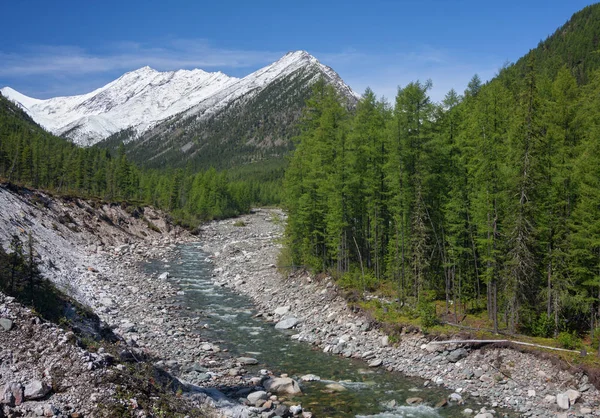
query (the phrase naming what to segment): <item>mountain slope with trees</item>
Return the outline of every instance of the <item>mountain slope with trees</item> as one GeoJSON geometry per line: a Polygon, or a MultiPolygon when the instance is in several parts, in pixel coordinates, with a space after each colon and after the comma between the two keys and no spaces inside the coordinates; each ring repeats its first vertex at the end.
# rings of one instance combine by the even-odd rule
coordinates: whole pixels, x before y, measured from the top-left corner
{"type": "Polygon", "coordinates": [[[568,340],[570,333],[590,333],[597,345],[600,315],[600,170],[600,62],[597,55],[600,36],[600,5],[592,5],[575,14],[569,22],[516,63],[501,70],[495,78],[484,85],[475,75],[462,96],[452,89],[441,103],[433,103],[427,95],[432,83],[415,81],[400,88],[393,106],[380,100],[368,89],[353,112],[348,111],[343,99],[323,83],[316,87],[302,119],[299,142],[285,177],[285,203],[290,215],[287,231],[288,263],[335,273],[342,283],[361,290],[376,290],[396,296],[395,311],[405,315],[421,314],[421,321],[436,323],[432,300],[443,300],[443,317],[457,323],[464,315],[486,310],[490,328],[547,337],[559,335],[568,340]]]}
{"type": "Polygon", "coordinates": [[[193,172],[188,169],[169,169],[161,171],[140,168],[130,161],[121,146],[115,153],[96,147],[82,148],[46,132],[39,126],[19,107],[0,95],[0,176],[1,180],[65,195],[74,195],[136,205],[147,204],[170,211],[177,220],[193,227],[202,220],[231,216],[248,211],[253,203],[271,203],[277,200],[277,184],[266,182],[260,183],[248,180],[231,180],[228,173],[211,170],[193,172]]]}

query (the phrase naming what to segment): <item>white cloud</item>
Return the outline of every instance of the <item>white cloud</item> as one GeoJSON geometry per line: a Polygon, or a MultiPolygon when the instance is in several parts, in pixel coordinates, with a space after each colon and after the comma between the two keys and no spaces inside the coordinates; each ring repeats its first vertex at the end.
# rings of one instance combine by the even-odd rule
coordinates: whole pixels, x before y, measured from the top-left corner
{"type": "MultiPolygon", "coordinates": [[[[230,49],[215,47],[207,39],[181,39],[173,38],[154,43],[144,43],[125,41],[105,45],[101,49],[91,50],[75,46],[38,45],[22,47],[18,53],[8,53],[0,51],[0,86],[11,85],[26,94],[42,98],[60,95],[81,94],[102,86],[125,72],[148,65],[161,71],[185,68],[200,68],[211,71],[220,70],[226,73],[233,72],[242,76],[280,58],[286,51],[230,49]]],[[[382,47],[377,51],[364,51],[351,48],[335,52],[310,51],[323,63],[332,67],[357,92],[362,94],[367,86],[380,96],[384,96],[393,103],[399,85],[403,86],[412,81],[432,79],[433,85],[430,95],[434,101],[440,101],[452,87],[461,93],[473,74],[478,73],[483,80],[490,79],[501,65],[497,57],[484,57],[480,56],[465,60],[463,52],[435,48],[429,45],[409,46],[403,45],[394,50],[392,46],[382,47]]]]}
{"type": "Polygon", "coordinates": [[[492,78],[503,63],[499,58],[491,56],[487,57],[481,55],[474,59],[468,59],[459,51],[442,50],[425,45],[409,51],[376,53],[368,54],[355,51],[350,51],[337,54],[318,54],[317,57],[323,57],[322,61],[336,70],[345,81],[358,93],[363,93],[368,86],[379,96],[385,97],[390,103],[394,102],[398,87],[402,87],[413,81],[419,80],[423,82],[429,79],[433,80],[433,86],[429,94],[433,101],[441,101],[447,92],[453,88],[461,95],[471,77],[476,73],[485,81],[492,78]]]}
{"type": "Polygon", "coordinates": [[[185,68],[248,68],[266,64],[280,57],[283,53],[279,51],[241,50],[215,48],[203,39],[175,39],[153,46],[132,42],[122,42],[111,45],[103,51],[92,51],[73,46],[52,46],[46,45],[28,46],[18,53],[10,53],[0,52],[0,77],[23,77],[37,75],[61,76],[90,74],[114,71],[126,71],[148,65],[159,70],[171,70],[185,68]]]}

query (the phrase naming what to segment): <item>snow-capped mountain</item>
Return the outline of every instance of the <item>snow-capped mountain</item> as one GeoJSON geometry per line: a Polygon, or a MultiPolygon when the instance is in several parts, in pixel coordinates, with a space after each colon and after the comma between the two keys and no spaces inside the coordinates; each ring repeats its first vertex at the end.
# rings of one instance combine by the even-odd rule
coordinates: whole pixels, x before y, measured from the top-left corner
{"type": "Polygon", "coordinates": [[[160,126],[161,122],[170,121],[174,118],[181,121],[192,118],[195,122],[210,118],[242,102],[246,102],[275,84],[300,72],[312,74],[304,83],[310,85],[321,76],[341,94],[355,100],[357,96],[332,69],[324,65],[305,51],[296,51],[287,54],[276,62],[240,79],[228,76],[220,72],[210,73],[199,69],[162,72],[146,67],[125,74],[116,80],[92,92],[80,96],[60,97],[43,100],[28,97],[8,87],[0,89],[2,94],[19,105],[39,124],[56,135],[63,136],[82,146],[92,145],[124,130],[130,130],[126,140],[140,138],[149,132],[164,131],[160,126]]]}

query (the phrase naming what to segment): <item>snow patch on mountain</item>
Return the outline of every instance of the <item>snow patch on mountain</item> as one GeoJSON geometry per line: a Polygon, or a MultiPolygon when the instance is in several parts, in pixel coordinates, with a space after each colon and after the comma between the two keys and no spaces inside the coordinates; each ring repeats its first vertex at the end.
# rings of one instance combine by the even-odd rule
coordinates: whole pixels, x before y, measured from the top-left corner
{"type": "Polygon", "coordinates": [[[204,117],[219,111],[238,99],[256,94],[273,82],[303,70],[311,71],[314,80],[322,76],[344,95],[358,97],[331,68],[323,65],[316,58],[304,51],[295,51],[287,54],[276,62],[241,79],[230,77],[220,72],[206,72],[200,69],[159,72],[147,66],[125,74],[116,80],[92,92],[82,95],[41,100],[26,96],[9,87],[0,89],[3,95],[19,105],[39,124],[54,134],[66,136],[79,145],[90,146],[124,129],[133,128],[139,135],[170,117],[185,112],[185,116],[204,117]]]}

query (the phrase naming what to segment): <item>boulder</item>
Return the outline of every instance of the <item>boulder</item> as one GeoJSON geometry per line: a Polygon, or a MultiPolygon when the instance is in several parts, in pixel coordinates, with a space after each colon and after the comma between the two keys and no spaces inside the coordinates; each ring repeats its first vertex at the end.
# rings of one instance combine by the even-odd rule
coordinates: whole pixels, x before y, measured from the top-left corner
{"type": "Polygon", "coordinates": [[[368,363],[368,366],[373,368],[381,366],[383,362],[381,359],[375,359],[368,363]]]}
{"type": "Polygon", "coordinates": [[[5,318],[0,318],[0,330],[9,331],[12,329],[13,324],[12,320],[5,318]]]}
{"type": "Polygon", "coordinates": [[[266,380],[263,384],[264,388],[268,391],[273,393],[282,394],[286,394],[293,395],[302,393],[300,387],[296,381],[288,377],[274,377],[266,380]]]}
{"type": "Polygon", "coordinates": [[[299,320],[295,317],[287,317],[279,322],[275,325],[275,329],[289,329],[293,327],[299,323],[299,320]]]}
{"type": "Polygon", "coordinates": [[[10,406],[17,406],[21,404],[24,400],[23,391],[23,387],[19,383],[15,382],[9,382],[5,384],[4,388],[0,394],[0,404],[6,404],[10,406]]]}
{"type": "Polygon", "coordinates": [[[164,273],[160,274],[158,278],[161,280],[167,280],[170,276],[171,275],[167,272],[162,272],[164,273]]]}
{"type": "Polygon", "coordinates": [[[257,359],[248,357],[240,357],[236,359],[240,364],[245,365],[255,365],[259,363],[257,359]]]}
{"type": "Polygon", "coordinates": [[[581,393],[575,390],[571,389],[570,389],[565,392],[565,394],[568,396],[570,404],[571,405],[575,404],[577,400],[581,397],[581,393]]]}
{"type": "Polygon", "coordinates": [[[40,399],[44,397],[51,391],[51,387],[44,382],[40,380],[33,380],[25,385],[24,396],[26,400],[33,400],[40,399]]]}
{"type": "Polygon", "coordinates": [[[287,406],[283,404],[281,404],[277,406],[274,411],[276,415],[277,416],[282,417],[286,417],[288,414],[289,410],[287,406]]]}
{"type": "Polygon", "coordinates": [[[457,348],[459,349],[454,350],[447,355],[447,360],[454,363],[466,357],[468,354],[467,350],[463,348],[457,348]]]}
{"type": "Polygon", "coordinates": [[[274,311],[275,314],[281,316],[286,315],[290,310],[290,306],[283,306],[276,308],[274,311]]]}
{"type": "Polygon", "coordinates": [[[568,410],[570,406],[569,396],[565,393],[559,393],[561,394],[557,394],[556,399],[557,405],[562,409],[568,410]]]}
{"type": "Polygon", "coordinates": [[[303,375],[301,378],[302,381],[320,381],[321,379],[320,377],[313,374],[306,374],[308,375],[303,375]]]}
{"type": "Polygon", "coordinates": [[[448,396],[448,400],[451,402],[455,402],[460,403],[462,402],[462,397],[460,394],[456,393],[453,393],[448,396]]]}
{"type": "Polygon", "coordinates": [[[258,391],[250,393],[247,397],[248,401],[253,405],[257,405],[255,404],[260,400],[266,401],[268,399],[268,395],[267,392],[263,391],[258,391]]]}
{"type": "Polygon", "coordinates": [[[292,405],[294,406],[290,406],[289,411],[292,415],[299,415],[301,412],[302,414],[302,409],[301,405],[292,405]]]}
{"type": "Polygon", "coordinates": [[[406,403],[409,405],[414,405],[419,404],[423,402],[423,399],[419,397],[412,397],[406,399],[406,403]]]}
{"type": "Polygon", "coordinates": [[[325,386],[326,388],[332,391],[341,392],[348,390],[344,386],[338,383],[330,383],[325,386]]]}

